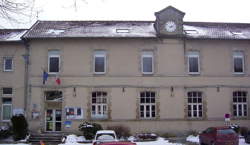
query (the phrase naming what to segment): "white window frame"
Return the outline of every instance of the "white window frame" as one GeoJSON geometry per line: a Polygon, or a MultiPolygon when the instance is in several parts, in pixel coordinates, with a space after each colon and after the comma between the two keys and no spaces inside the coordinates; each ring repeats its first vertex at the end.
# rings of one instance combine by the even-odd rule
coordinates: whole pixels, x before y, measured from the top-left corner
{"type": "Polygon", "coordinates": [[[2,90],[2,95],[5,96],[13,96],[13,88],[11,87],[3,87],[2,90]],[[3,92],[4,88],[12,88],[12,93],[10,94],[4,94],[4,90],[3,92]]]}
{"type": "Polygon", "coordinates": [[[59,50],[58,50],[52,50],[48,52],[48,74],[58,74],[60,71],[60,66],[61,68],[60,64],[61,65],[60,61],[61,63],[60,56],[59,52],[60,54],[59,50]],[[58,72],[50,72],[50,58],[58,58],[59,59],[58,62],[59,60],[58,68],[58,72]],[[53,53],[53,51],[56,53],[59,53],[57,54],[51,54],[49,53],[53,53]]]}
{"type": "Polygon", "coordinates": [[[69,119],[83,119],[83,109],[80,107],[66,107],[66,118],[69,119]],[[67,116],[67,111],[68,113],[70,109],[73,109],[74,110],[74,114],[70,115],[72,114],[68,115],[67,116]],[[80,109],[81,113],[80,115],[77,115],[77,110],[80,109]]]}
{"type": "Polygon", "coordinates": [[[188,74],[192,74],[190,75],[195,74],[197,75],[200,74],[200,59],[199,52],[195,51],[190,51],[190,53],[189,51],[187,55],[188,57],[188,74]],[[198,72],[190,72],[190,58],[198,58],[198,72]]]}
{"type": "Polygon", "coordinates": [[[143,53],[142,51],[141,60],[141,73],[144,74],[154,74],[154,55],[152,51],[144,51],[143,53]],[[149,58],[153,59],[152,60],[152,72],[144,72],[144,70],[143,63],[144,65],[143,59],[144,57],[149,58]]]}
{"type": "Polygon", "coordinates": [[[4,57],[4,67],[3,65],[4,69],[4,72],[10,72],[14,71],[14,66],[13,57],[4,57]],[[6,69],[6,59],[11,59],[12,63],[11,65],[11,69],[6,69]]]}
{"type": "Polygon", "coordinates": [[[93,69],[94,74],[105,74],[106,72],[106,62],[107,64],[106,60],[107,62],[106,57],[106,52],[104,51],[95,51],[94,54],[94,58],[93,65],[94,71],[93,69]],[[98,57],[103,57],[104,59],[104,72],[96,72],[95,64],[97,56],[98,57]]]}
{"type": "Polygon", "coordinates": [[[233,73],[236,74],[244,74],[245,72],[245,68],[244,53],[242,52],[234,52],[233,55],[233,73]],[[242,62],[242,72],[235,72],[235,58],[241,58],[242,62]]]}
{"type": "MultiPolygon", "coordinates": [[[[234,110],[234,107],[233,109],[233,113],[234,117],[240,118],[241,117],[247,117],[248,115],[248,105],[247,101],[248,103],[247,96],[248,95],[244,96],[234,96],[232,97],[237,97],[238,100],[238,97],[243,97],[241,98],[246,97],[246,102],[235,102],[233,101],[233,108],[235,104],[236,106],[236,110],[234,110]],[[241,116],[239,115],[240,113],[239,114],[240,110],[239,112],[239,107],[240,105],[242,109],[241,112],[242,115],[241,116]],[[246,105],[246,110],[245,110],[244,110],[244,106],[246,105]],[[235,117],[234,112],[235,111],[236,111],[236,115],[235,117]],[[245,114],[244,116],[244,112],[246,111],[246,116],[245,114]]],[[[247,94],[247,92],[243,91],[240,92],[245,92],[247,94]]],[[[238,92],[240,91],[236,91],[234,92],[238,92]]]]}
{"type": "MultiPolygon", "coordinates": [[[[1,117],[3,122],[10,122],[11,117],[9,120],[4,120],[4,116],[3,118],[4,112],[3,114],[4,111],[3,110],[4,106],[10,106],[11,108],[11,113],[10,111],[12,117],[12,112],[13,110],[12,105],[12,101],[11,99],[11,104],[4,104],[4,103],[3,101],[2,103],[2,108],[1,112],[2,110],[1,117]]],[[[3,99],[2,97],[2,102],[3,100],[3,99]]]]}
{"type": "MultiPolygon", "coordinates": [[[[197,103],[189,103],[187,100],[187,107],[192,106],[191,107],[191,111],[190,109],[191,113],[191,116],[188,115],[189,109],[187,108],[187,117],[192,119],[201,118],[204,116],[204,112],[203,97],[203,93],[200,91],[189,91],[191,92],[187,92],[190,93],[196,92],[198,96],[198,93],[200,92],[201,94],[201,102],[198,102],[198,97],[196,97],[197,99],[197,103]],[[194,116],[194,111],[196,111],[197,116],[194,116]],[[200,104],[202,106],[202,110],[199,109],[200,104]],[[199,115],[200,110],[202,112],[202,116],[199,115]],[[194,106],[196,106],[196,110],[194,110],[194,106]]],[[[189,97],[187,93],[187,96],[189,100],[189,97]]],[[[192,98],[193,100],[193,95],[192,98]]]]}
{"type": "MultiPolygon", "coordinates": [[[[141,119],[152,119],[156,118],[156,92],[154,91],[144,91],[140,92],[140,98],[139,111],[139,115],[141,119]],[[149,93],[153,92],[155,93],[154,100],[155,98],[155,102],[153,103],[142,103],[141,100],[141,93],[145,93],[146,96],[146,92],[151,92],[149,93]],[[149,115],[148,117],[146,116],[147,112],[146,107],[149,106],[149,115]],[[154,111],[155,115],[153,118],[152,114],[153,114],[152,106],[154,106],[155,110],[154,111]],[[141,110],[141,106],[145,107],[143,108],[145,109],[141,110]],[[143,116],[141,116],[141,114],[143,111],[143,116]]],[[[149,97],[152,98],[152,96],[149,97]]],[[[147,98],[145,97],[144,97],[145,99],[147,98]]]]}
{"type": "MultiPolygon", "coordinates": [[[[92,102],[93,96],[91,96],[91,118],[96,119],[107,119],[108,108],[107,101],[107,95],[105,96],[103,96],[102,93],[100,98],[102,102],[100,103],[94,103],[92,102]],[[106,97],[105,100],[106,98],[106,103],[103,102],[104,99],[102,98],[106,97]],[[94,106],[95,107],[95,111],[93,111],[92,107],[94,106]]],[[[91,93],[96,93],[96,102],[97,100],[97,92],[106,92],[104,91],[95,91],[91,93]]]]}

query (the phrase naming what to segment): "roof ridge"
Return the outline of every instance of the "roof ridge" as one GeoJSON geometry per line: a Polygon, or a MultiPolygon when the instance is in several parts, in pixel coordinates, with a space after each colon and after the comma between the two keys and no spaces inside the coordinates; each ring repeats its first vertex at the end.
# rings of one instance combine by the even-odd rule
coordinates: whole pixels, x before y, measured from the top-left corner
{"type": "Polygon", "coordinates": [[[223,24],[236,25],[250,25],[250,23],[243,23],[229,22],[202,22],[190,21],[186,21],[182,23],[187,24],[223,24]]]}
{"type": "Polygon", "coordinates": [[[39,20],[39,22],[154,22],[156,21],[150,20],[39,20]]]}

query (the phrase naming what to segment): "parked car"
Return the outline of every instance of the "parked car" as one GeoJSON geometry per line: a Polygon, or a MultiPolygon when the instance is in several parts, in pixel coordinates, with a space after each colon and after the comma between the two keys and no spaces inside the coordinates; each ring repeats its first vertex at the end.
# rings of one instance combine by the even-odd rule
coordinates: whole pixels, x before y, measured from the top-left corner
{"type": "Polygon", "coordinates": [[[107,142],[114,142],[118,141],[117,138],[116,133],[112,130],[99,130],[98,132],[97,130],[93,143],[93,145],[99,145],[100,143],[107,142]]]}
{"type": "Polygon", "coordinates": [[[239,145],[239,139],[238,135],[234,130],[229,127],[209,127],[211,128],[207,128],[206,130],[199,134],[200,145],[239,145]]]}
{"type": "Polygon", "coordinates": [[[244,135],[245,141],[246,143],[250,143],[250,132],[249,130],[245,136],[244,135]]]}
{"type": "Polygon", "coordinates": [[[131,142],[119,141],[117,138],[116,133],[112,130],[99,130],[101,131],[97,131],[97,132],[94,139],[93,144],[94,145],[136,145],[136,144],[131,142]]]}

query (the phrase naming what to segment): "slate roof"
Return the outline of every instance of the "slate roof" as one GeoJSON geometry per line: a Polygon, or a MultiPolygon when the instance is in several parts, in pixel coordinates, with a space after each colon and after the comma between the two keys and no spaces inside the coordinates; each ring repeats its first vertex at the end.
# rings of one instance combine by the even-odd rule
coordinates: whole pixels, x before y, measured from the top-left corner
{"type": "Polygon", "coordinates": [[[184,25],[184,30],[186,37],[186,38],[199,39],[228,39],[245,40],[250,39],[250,24],[248,23],[219,23],[201,22],[185,22],[184,25]]]}
{"type": "Polygon", "coordinates": [[[88,38],[132,38],[141,37],[145,38],[146,37],[151,38],[151,37],[155,38],[156,37],[156,33],[154,29],[154,22],[150,21],[38,21],[24,36],[24,38],[79,38],[77,37],[82,38],[83,37],[88,38]]]}
{"type": "Polygon", "coordinates": [[[21,36],[25,35],[23,34],[28,30],[22,29],[0,29],[0,42],[16,42],[21,41],[21,36]]]}
{"type": "MultiPolygon", "coordinates": [[[[158,36],[156,31],[154,28],[154,21],[38,21],[27,31],[22,29],[18,30],[0,30],[0,41],[20,41],[20,38],[23,34],[23,38],[29,39],[44,38],[157,38],[158,36]]],[[[183,35],[188,39],[221,39],[244,40],[250,40],[250,24],[246,23],[222,23],[200,22],[184,22],[184,30],[183,35]]]]}

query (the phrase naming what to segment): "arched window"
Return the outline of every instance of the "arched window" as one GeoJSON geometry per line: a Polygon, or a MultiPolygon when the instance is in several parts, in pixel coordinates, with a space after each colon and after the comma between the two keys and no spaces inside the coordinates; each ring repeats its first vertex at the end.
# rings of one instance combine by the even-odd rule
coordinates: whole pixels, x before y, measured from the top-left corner
{"type": "Polygon", "coordinates": [[[203,105],[202,96],[202,92],[196,91],[191,91],[193,92],[188,92],[188,117],[193,118],[199,118],[203,117],[203,105]]]}
{"type": "Polygon", "coordinates": [[[236,117],[246,117],[247,115],[247,92],[245,91],[237,91],[233,92],[233,115],[236,117]]]}
{"type": "Polygon", "coordinates": [[[150,91],[145,91],[140,93],[140,118],[154,118],[156,115],[156,107],[155,109],[156,103],[155,99],[156,95],[156,92],[150,91]]]}

